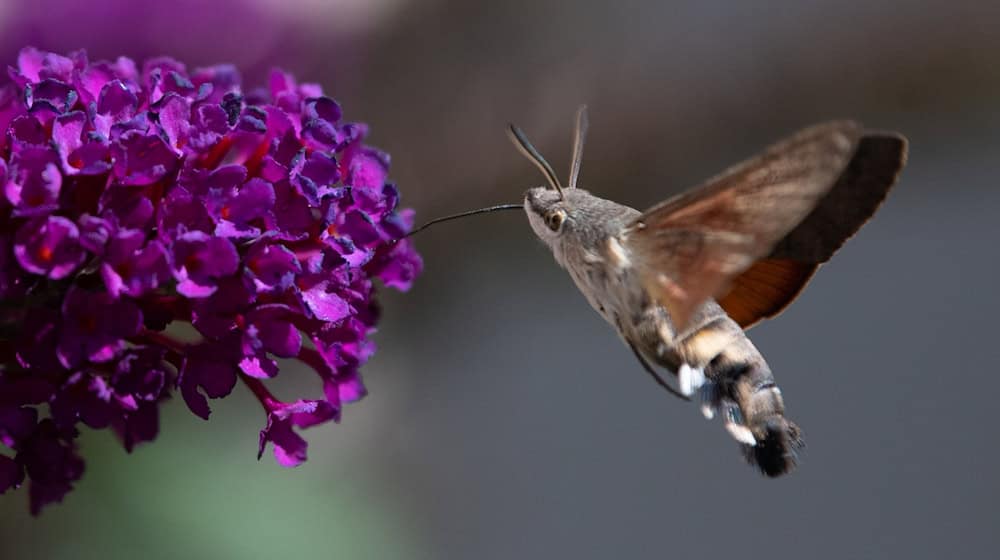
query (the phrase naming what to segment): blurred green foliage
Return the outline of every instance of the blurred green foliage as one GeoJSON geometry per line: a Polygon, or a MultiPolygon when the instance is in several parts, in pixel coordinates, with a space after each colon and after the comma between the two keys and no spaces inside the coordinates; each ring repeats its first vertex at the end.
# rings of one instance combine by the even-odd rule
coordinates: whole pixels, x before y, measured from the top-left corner
{"type": "Polygon", "coordinates": [[[359,459],[328,435],[342,426],[327,426],[305,432],[306,437],[320,441],[311,449],[315,455],[302,467],[287,470],[275,465],[269,448],[260,462],[256,461],[256,430],[263,425],[264,414],[240,384],[231,397],[214,402],[211,422],[204,422],[192,415],[178,398],[165,405],[161,433],[155,444],[140,446],[129,457],[110,433],[88,432],[80,440],[88,468],[83,479],[60,505],[52,506],[37,519],[27,516],[26,488],[0,499],[0,557],[7,559],[127,559],[172,560],[178,558],[411,558],[419,554],[417,536],[359,459]]]}

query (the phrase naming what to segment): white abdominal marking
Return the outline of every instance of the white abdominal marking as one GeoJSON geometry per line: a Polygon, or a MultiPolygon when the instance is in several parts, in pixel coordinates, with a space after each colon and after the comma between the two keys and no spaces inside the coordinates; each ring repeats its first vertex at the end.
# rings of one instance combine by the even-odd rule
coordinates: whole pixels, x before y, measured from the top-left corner
{"type": "Polygon", "coordinates": [[[682,363],[678,371],[678,378],[679,390],[686,396],[690,396],[705,383],[704,368],[694,368],[686,363],[682,363]]]}

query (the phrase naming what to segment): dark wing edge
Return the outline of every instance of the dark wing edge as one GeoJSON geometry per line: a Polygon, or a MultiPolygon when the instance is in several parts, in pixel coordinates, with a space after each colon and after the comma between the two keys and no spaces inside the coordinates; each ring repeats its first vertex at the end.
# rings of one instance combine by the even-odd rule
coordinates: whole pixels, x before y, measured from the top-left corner
{"type": "Polygon", "coordinates": [[[760,155],[733,167],[696,188],[674,197],[642,213],[625,231],[623,240],[637,257],[634,262],[644,286],[666,308],[679,332],[683,330],[694,311],[708,299],[729,293],[732,280],[774,250],[775,246],[810,215],[840,177],[855,152],[863,130],[859,124],[851,121],[836,121],[808,128],[769,148],[760,155]]]}
{"type": "Polygon", "coordinates": [[[875,214],[896,182],[907,160],[907,139],[895,133],[874,132],[865,134],[859,142],[855,154],[831,190],[802,222],[777,244],[770,257],[790,259],[802,262],[815,263],[824,263],[875,214]]]}
{"type": "Polygon", "coordinates": [[[730,291],[719,299],[720,306],[745,330],[763,320],[777,316],[800,295],[820,265],[825,262],[869,221],[881,205],[896,182],[907,160],[908,141],[900,134],[888,132],[866,132],[859,142],[855,154],[831,190],[805,219],[777,244],[771,254],[734,279],[730,291]]]}

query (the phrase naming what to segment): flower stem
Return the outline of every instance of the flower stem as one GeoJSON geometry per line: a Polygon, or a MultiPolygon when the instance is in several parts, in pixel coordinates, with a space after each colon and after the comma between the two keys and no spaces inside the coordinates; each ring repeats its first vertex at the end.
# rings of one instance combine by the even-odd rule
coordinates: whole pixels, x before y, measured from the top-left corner
{"type": "Polygon", "coordinates": [[[248,387],[268,413],[272,411],[275,406],[278,402],[264,385],[262,381],[258,379],[250,377],[240,372],[239,376],[243,383],[248,387]]]}
{"type": "Polygon", "coordinates": [[[183,342],[163,333],[152,330],[146,329],[132,342],[145,343],[161,346],[167,350],[167,354],[166,359],[176,368],[180,370],[183,359],[185,357],[188,345],[183,342]]]}
{"type": "Polygon", "coordinates": [[[315,370],[318,375],[324,379],[331,377],[332,373],[331,369],[327,364],[318,350],[312,348],[302,347],[296,359],[315,370]]]}

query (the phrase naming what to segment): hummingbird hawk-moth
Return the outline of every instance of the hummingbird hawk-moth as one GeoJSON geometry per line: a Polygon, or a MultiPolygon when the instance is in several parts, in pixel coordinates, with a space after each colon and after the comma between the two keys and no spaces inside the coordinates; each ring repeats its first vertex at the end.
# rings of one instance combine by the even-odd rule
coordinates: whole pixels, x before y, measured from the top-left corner
{"type": "Polygon", "coordinates": [[[773,478],[793,469],[802,440],[799,427],[785,417],[784,401],[769,366],[744,332],[757,322],[777,315],[800,294],[819,266],[826,261],[875,213],[906,162],[907,140],[897,133],[869,131],[854,121],[827,122],[803,130],[699,185],[641,212],[577,188],[587,124],[586,107],[577,113],[569,181],[564,187],[553,170],[517,127],[510,125],[509,132],[514,143],[545,175],[549,186],[527,190],[522,203],[533,231],[549,248],[594,309],[613,326],[647,372],[662,386],[685,399],[698,392],[706,419],[720,415],[727,430],[739,443],[748,461],[773,478]],[[674,389],[657,373],[658,366],[676,374],[678,389],[674,389]]]}

